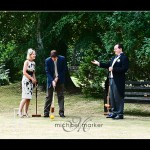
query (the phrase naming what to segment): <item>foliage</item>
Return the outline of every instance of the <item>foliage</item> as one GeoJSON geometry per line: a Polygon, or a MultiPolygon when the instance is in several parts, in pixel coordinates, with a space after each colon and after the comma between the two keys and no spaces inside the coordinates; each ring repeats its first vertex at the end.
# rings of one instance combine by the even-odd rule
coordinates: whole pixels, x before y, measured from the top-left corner
{"type": "Polygon", "coordinates": [[[19,57],[20,54],[17,55],[15,49],[16,51],[16,45],[14,41],[10,41],[6,44],[1,43],[0,50],[1,54],[0,52],[0,62],[1,62],[6,65],[4,66],[7,68],[9,68],[9,80],[12,81],[19,77],[20,76],[18,69],[20,66],[21,65],[17,64],[22,57],[22,56],[19,57]],[[19,75],[17,75],[18,73],[19,75]]]}
{"type": "Polygon", "coordinates": [[[0,64],[0,87],[1,85],[5,85],[9,84],[9,69],[5,70],[5,65],[4,64],[0,64]]]}
{"type": "Polygon", "coordinates": [[[138,60],[137,61],[137,65],[138,63],[140,67],[146,67],[144,66],[148,67],[150,63],[150,56],[149,58],[150,54],[150,38],[145,38],[144,41],[144,43],[142,47],[141,46],[141,51],[136,50],[136,55],[138,60]]]}
{"type": "Polygon", "coordinates": [[[76,71],[76,75],[80,80],[82,92],[86,95],[95,95],[100,96],[103,89],[102,83],[103,83],[107,74],[107,70],[101,69],[91,64],[91,60],[96,59],[100,61],[107,61],[113,56],[113,48],[116,43],[123,43],[124,47],[123,51],[126,53],[129,58],[130,66],[127,75],[127,79],[134,80],[150,80],[150,69],[148,65],[150,62],[150,41],[149,37],[150,33],[150,12],[145,11],[143,12],[137,11],[133,12],[131,11],[123,12],[119,11],[105,12],[85,12],[81,11],[75,12],[6,12],[0,12],[0,23],[1,31],[0,38],[1,36],[0,45],[0,59],[4,61],[6,68],[10,68],[10,80],[21,80],[22,66],[26,56],[27,49],[31,47],[35,49],[37,54],[36,61],[37,68],[36,72],[39,83],[45,85],[46,83],[46,78],[44,68],[44,61],[49,55],[50,50],[57,49],[60,54],[65,56],[67,60],[68,66],[78,66],[79,70],[76,71]]]}
{"type": "Polygon", "coordinates": [[[101,96],[102,98],[102,94],[104,89],[103,83],[105,79],[104,78],[105,74],[104,70],[101,69],[94,66],[93,65],[90,61],[97,57],[96,54],[98,54],[99,49],[96,46],[96,45],[91,44],[87,50],[83,51],[83,58],[80,62],[80,64],[78,72],[76,74],[80,82],[80,86],[82,90],[83,93],[87,96],[99,97],[101,96]]]}
{"type": "Polygon", "coordinates": [[[106,44],[115,45],[112,43],[123,43],[124,47],[123,51],[126,53],[129,58],[130,65],[129,70],[127,74],[127,79],[132,80],[139,80],[141,79],[150,80],[149,72],[150,72],[147,66],[145,65],[141,66],[141,64],[146,63],[147,59],[141,59],[139,62],[139,58],[143,58],[143,56],[148,57],[148,53],[144,50],[145,46],[143,44],[145,43],[145,39],[149,38],[150,30],[148,26],[149,26],[150,22],[149,23],[150,17],[150,13],[148,12],[114,12],[112,16],[107,17],[107,21],[108,21],[110,26],[110,30],[108,30],[102,39],[106,44]]]}
{"type": "Polygon", "coordinates": [[[6,66],[6,67],[10,69],[10,81],[13,82],[16,80],[21,80],[22,74],[23,63],[26,58],[26,53],[28,48],[32,47],[34,48],[36,44],[34,42],[36,37],[31,33],[35,33],[35,29],[36,29],[34,25],[36,21],[36,13],[32,12],[15,12],[3,11],[5,12],[0,12],[0,26],[1,30],[0,39],[1,37],[0,43],[1,47],[0,52],[1,50],[0,56],[0,60],[4,62],[6,66]]]}

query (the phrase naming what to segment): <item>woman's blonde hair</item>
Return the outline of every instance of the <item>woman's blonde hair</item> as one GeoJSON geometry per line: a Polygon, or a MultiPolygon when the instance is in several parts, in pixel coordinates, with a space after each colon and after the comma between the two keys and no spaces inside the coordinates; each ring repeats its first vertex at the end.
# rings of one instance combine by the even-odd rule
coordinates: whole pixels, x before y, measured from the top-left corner
{"type": "Polygon", "coordinates": [[[27,57],[25,58],[29,60],[31,57],[30,57],[33,52],[34,52],[36,51],[31,48],[29,48],[27,52],[27,57]]]}

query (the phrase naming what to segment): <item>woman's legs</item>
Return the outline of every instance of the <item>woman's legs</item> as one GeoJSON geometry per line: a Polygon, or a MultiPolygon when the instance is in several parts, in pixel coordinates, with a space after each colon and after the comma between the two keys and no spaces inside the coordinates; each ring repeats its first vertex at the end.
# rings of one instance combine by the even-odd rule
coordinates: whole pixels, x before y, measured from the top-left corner
{"type": "Polygon", "coordinates": [[[29,117],[28,114],[28,110],[30,102],[30,99],[27,99],[25,105],[25,114],[28,118],[29,117]]]}
{"type": "Polygon", "coordinates": [[[22,111],[24,106],[26,102],[26,99],[22,99],[20,103],[19,108],[18,115],[21,117],[23,117],[22,111]]]}
{"type": "Polygon", "coordinates": [[[30,99],[22,99],[20,103],[19,108],[18,115],[21,117],[23,117],[23,112],[22,114],[23,108],[25,105],[24,111],[26,116],[29,117],[28,114],[28,110],[30,102],[30,99]]]}

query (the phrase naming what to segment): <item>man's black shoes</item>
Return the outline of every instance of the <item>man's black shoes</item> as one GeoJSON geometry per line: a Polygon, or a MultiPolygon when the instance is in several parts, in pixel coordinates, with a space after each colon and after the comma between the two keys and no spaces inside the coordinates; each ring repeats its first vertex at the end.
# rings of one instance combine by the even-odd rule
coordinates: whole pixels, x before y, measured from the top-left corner
{"type": "Polygon", "coordinates": [[[115,118],[116,116],[116,114],[108,114],[106,118],[115,118]]]}
{"type": "Polygon", "coordinates": [[[64,117],[63,118],[65,117],[64,112],[65,111],[60,110],[59,113],[60,117],[64,117]]]}
{"type": "Polygon", "coordinates": [[[111,118],[115,120],[122,119],[125,117],[122,115],[112,114],[108,114],[106,118],[111,118]]]}
{"type": "Polygon", "coordinates": [[[115,119],[113,120],[123,119],[124,118],[123,115],[118,115],[112,119],[115,119]]]}
{"type": "Polygon", "coordinates": [[[59,113],[60,117],[66,117],[63,113],[59,113]]]}
{"type": "Polygon", "coordinates": [[[45,118],[50,116],[45,114],[44,116],[45,118]]]}
{"type": "MultiPolygon", "coordinates": [[[[62,118],[67,117],[63,114],[59,114],[61,118],[62,116],[62,118]]],[[[44,119],[45,118],[49,117],[49,115],[44,115],[44,119]]]]}

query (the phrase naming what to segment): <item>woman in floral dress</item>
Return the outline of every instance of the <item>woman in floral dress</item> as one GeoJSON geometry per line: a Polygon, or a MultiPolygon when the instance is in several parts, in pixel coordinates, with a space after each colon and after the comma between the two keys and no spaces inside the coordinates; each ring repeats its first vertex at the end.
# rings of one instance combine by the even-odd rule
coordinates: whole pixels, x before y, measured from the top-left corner
{"type": "Polygon", "coordinates": [[[35,50],[34,50],[30,48],[27,53],[27,58],[24,63],[23,69],[22,86],[22,99],[19,106],[19,110],[18,113],[19,117],[23,117],[23,113],[22,112],[23,108],[24,108],[25,114],[26,117],[30,117],[28,115],[28,109],[30,102],[30,101],[32,98],[34,84],[36,84],[37,80],[36,82],[35,71],[35,64],[34,59],[35,61],[36,55],[35,50]],[[25,109],[24,107],[25,106],[25,109]]]}

